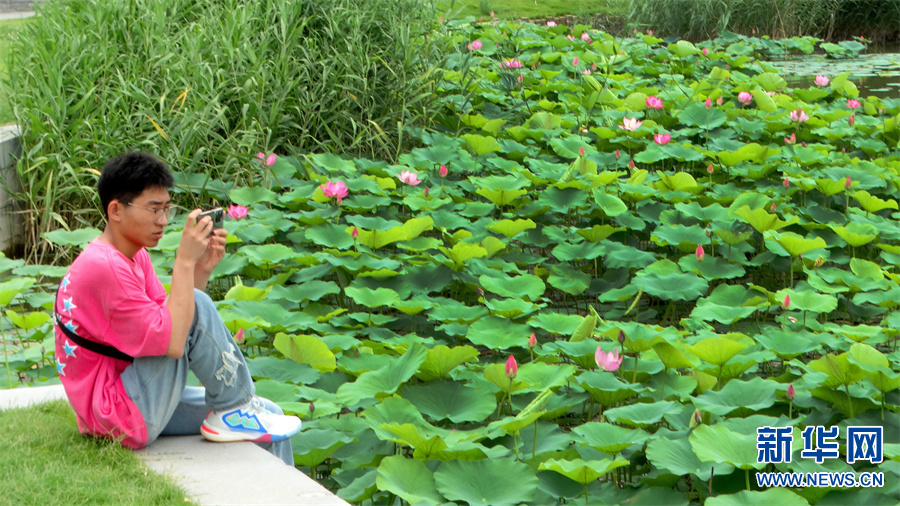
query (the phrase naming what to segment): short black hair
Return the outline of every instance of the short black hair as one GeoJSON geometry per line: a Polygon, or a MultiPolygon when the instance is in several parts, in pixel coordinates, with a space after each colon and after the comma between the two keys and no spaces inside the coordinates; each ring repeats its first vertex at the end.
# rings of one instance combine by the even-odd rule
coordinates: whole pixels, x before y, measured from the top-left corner
{"type": "Polygon", "coordinates": [[[108,217],[108,204],[115,199],[123,204],[127,204],[137,197],[147,188],[161,187],[170,188],[174,186],[174,178],[165,163],[150,154],[142,152],[130,152],[115,157],[109,160],[104,166],[98,181],[98,190],[104,214],[108,217]]]}

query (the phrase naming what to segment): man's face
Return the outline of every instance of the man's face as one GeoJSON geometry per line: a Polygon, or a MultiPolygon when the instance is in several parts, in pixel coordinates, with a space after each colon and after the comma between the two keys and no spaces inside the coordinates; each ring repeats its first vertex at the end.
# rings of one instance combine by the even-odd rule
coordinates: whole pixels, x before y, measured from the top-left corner
{"type": "Polygon", "coordinates": [[[168,190],[164,187],[153,187],[146,189],[130,203],[124,205],[123,216],[121,224],[121,230],[124,237],[138,247],[152,248],[157,245],[163,234],[163,230],[167,222],[167,211],[171,202],[168,190]]]}

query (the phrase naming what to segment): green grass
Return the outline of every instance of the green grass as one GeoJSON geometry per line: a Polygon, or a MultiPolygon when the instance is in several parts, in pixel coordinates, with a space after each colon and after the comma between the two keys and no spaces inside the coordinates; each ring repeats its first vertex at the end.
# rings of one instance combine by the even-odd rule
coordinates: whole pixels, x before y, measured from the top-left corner
{"type": "Polygon", "coordinates": [[[0,502],[8,504],[182,504],[188,502],[183,491],[143,465],[132,451],[111,441],[85,437],[78,433],[74,414],[66,401],[57,401],[31,407],[0,411],[0,489],[0,502]]]}
{"type": "Polygon", "coordinates": [[[437,0],[437,7],[443,12],[448,12],[457,17],[473,16],[477,18],[482,15],[481,4],[487,4],[499,19],[515,19],[526,17],[533,19],[565,15],[601,14],[622,15],[627,14],[630,6],[630,0],[581,0],[577,2],[569,0],[437,0]]]}
{"type": "MultiPolygon", "coordinates": [[[[29,17],[24,19],[17,19],[0,21],[0,80],[7,75],[6,70],[6,58],[12,38],[18,31],[30,21],[29,17]]],[[[6,93],[2,85],[0,85],[0,125],[15,121],[6,98],[6,93]]]]}

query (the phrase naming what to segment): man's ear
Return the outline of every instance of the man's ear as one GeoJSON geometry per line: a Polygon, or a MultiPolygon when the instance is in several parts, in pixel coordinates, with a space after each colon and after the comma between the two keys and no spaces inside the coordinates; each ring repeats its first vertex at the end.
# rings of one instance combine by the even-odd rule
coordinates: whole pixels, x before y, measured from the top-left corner
{"type": "Polygon", "coordinates": [[[107,217],[109,223],[115,222],[119,223],[122,219],[122,213],[124,213],[125,205],[121,203],[118,199],[114,199],[109,202],[107,209],[107,217]]]}

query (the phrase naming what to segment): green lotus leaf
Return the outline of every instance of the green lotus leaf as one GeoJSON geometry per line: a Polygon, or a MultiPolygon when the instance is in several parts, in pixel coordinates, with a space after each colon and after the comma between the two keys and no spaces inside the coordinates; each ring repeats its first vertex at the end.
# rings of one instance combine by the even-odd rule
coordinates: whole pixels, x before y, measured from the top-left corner
{"type": "Polygon", "coordinates": [[[552,130],[561,128],[562,122],[562,118],[558,115],[546,112],[537,112],[530,118],[526,120],[526,124],[529,129],[552,130]]]}
{"type": "Polygon", "coordinates": [[[778,219],[777,215],[769,213],[761,208],[751,210],[749,206],[742,206],[735,211],[735,214],[741,218],[759,232],[763,233],[767,231],[777,230],[798,221],[798,218],[792,217],[787,221],[783,221],[778,219]]]}
{"type": "Polygon", "coordinates": [[[485,301],[485,306],[491,314],[505,318],[511,319],[515,319],[523,315],[528,315],[540,309],[540,306],[525,300],[514,298],[508,299],[489,299],[485,301]]]}
{"type": "Polygon", "coordinates": [[[683,406],[678,403],[669,401],[649,403],[641,403],[604,410],[604,414],[608,420],[616,423],[620,423],[634,427],[643,427],[650,426],[659,422],[665,416],[669,414],[676,414],[682,412],[683,406]]]}
{"type": "Polygon", "coordinates": [[[569,335],[575,332],[579,325],[583,322],[584,318],[577,315],[567,315],[556,313],[542,313],[530,318],[527,323],[529,326],[542,329],[552,334],[569,335]]]}
{"type": "Polygon", "coordinates": [[[681,350],[669,343],[664,341],[655,343],[652,347],[661,361],[662,361],[666,368],[671,368],[675,369],[680,368],[688,368],[693,366],[692,362],[683,354],[681,350]]]}
{"type": "Polygon", "coordinates": [[[399,241],[409,241],[416,238],[424,232],[433,228],[434,220],[430,217],[422,217],[420,218],[413,218],[409,220],[402,225],[393,227],[387,230],[368,230],[358,229],[358,236],[357,241],[373,249],[377,249],[399,241]]]}
{"type": "Polygon", "coordinates": [[[754,102],[757,108],[765,112],[773,113],[777,111],[777,106],[770,96],[763,90],[755,89],[750,92],[753,96],[754,102]]]}
{"type": "Polygon", "coordinates": [[[430,381],[447,377],[451,371],[460,365],[477,359],[479,354],[478,350],[470,346],[460,346],[451,348],[444,345],[438,345],[428,350],[426,358],[415,375],[420,379],[424,381],[430,381]]]}
{"type": "Polygon", "coordinates": [[[378,489],[390,492],[412,504],[440,504],[446,501],[437,491],[433,474],[421,460],[407,459],[402,456],[396,455],[383,458],[378,467],[376,482],[378,489]]]}
{"type": "Polygon", "coordinates": [[[754,339],[766,349],[770,350],[783,359],[792,359],[802,354],[821,349],[823,343],[822,334],[815,334],[805,330],[786,332],[773,328],[767,328],[763,332],[754,336],[754,339]]]}
{"type": "Polygon", "coordinates": [[[248,245],[241,248],[240,254],[247,257],[251,264],[258,266],[267,266],[278,265],[295,258],[299,256],[294,250],[281,244],[266,244],[264,245],[248,245]]]}
{"type": "Polygon", "coordinates": [[[398,444],[408,446],[414,449],[414,458],[422,460],[433,459],[439,453],[448,448],[448,444],[440,434],[434,434],[437,430],[430,426],[424,427],[410,423],[388,423],[380,426],[380,429],[391,435],[386,439],[398,444]]]}
{"type": "Polygon", "coordinates": [[[668,153],[663,151],[661,147],[656,144],[649,144],[643,151],[634,155],[633,159],[636,163],[647,164],[653,164],[670,157],[668,153]]]}
{"type": "Polygon", "coordinates": [[[874,371],[881,370],[890,372],[890,363],[888,359],[885,355],[868,344],[860,343],[854,343],[850,348],[848,357],[851,362],[866,371],[874,371]]]}
{"type": "Polygon", "coordinates": [[[432,382],[427,384],[417,385],[408,385],[403,388],[402,396],[410,401],[423,414],[435,421],[448,419],[454,423],[473,422],[482,422],[497,409],[497,403],[493,392],[471,388],[457,382],[432,382]]]}
{"type": "Polygon", "coordinates": [[[717,424],[715,425],[701,425],[695,429],[688,439],[697,457],[703,462],[724,463],[742,469],[763,469],[767,464],[757,462],[756,434],[744,434],[733,432],[723,425],[717,424]]]}
{"type": "Polygon", "coordinates": [[[592,337],[600,316],[591,308],[592,310],[590,315],[584,317],[582,321],[576,329],[569,341],[572,342],[579,342],[592,337]]]}
{"type": "Polygon", "coordinates": [[[589,229],[582,229],[576,230],[577,234],[583,237],[588,241],[594,243],[602,241],[614,233],[623,230],[622,228],[616,228],[609,225],[595,225],[589,229]]]}
{"type": "Polygon", "coordinates": [[[510,416],[491,422],[487,427],[487,432],[492,439],[502,434],[513,435],[517,435],[525,428],[534,424],[544,413],[543,411],[534,411],[514,416],[510,416]]]}
{"type": "Polygon", "coordinates": [[[691,145],[687,145],[677,144],[673,142],[662,146],[659,149],[665,154],[680,161],[685,161],[687,162],[704,160],[706,157],[703,152],[691,145]]]}
{"type": "Polygon", "coordinates": [[[891,209],[898,210],[898,204],[896,200],[891,199],[886,201],[874,196],[863,190],[858,190],[852,194],[853,198],[857,200],[860,204],[867,212],[874,213],[886,209],[891,209]]]}
{"type": "Polygon", "coordinates": [[[578,209],[584,206],[587,202],[587,194],[583,191],[576,188],[561,188],[551,187],[541,192],[538,202],[543,205],[549,206],[551,211],[565,214],[571,209],[578,209]]]}
{"type": "Polygon", "coordinates": [[[594,200],[601,210],[608,216],[612,217],[617,216],[627,211],[627,206],[616,196],[609,194],[602,190],[598,189],[593,191],[594,200]]]}
{"type": "Polygon", "coordinates": [[[606,243],[600,242],[582,242],[575,244],[565,242],[554,247],[551,253],[554,257],[561,261],[566,262],[574,260],[588,260],[596,258],[606,253],[607,251],[606,243]]]}
{"type": "Polygon", "coordinates": [[[713,230],[713,233],[720,238],[727,244],[733,246],[740,244],[747,241],[752,235],[752,232],[735,233],[727,230],[713,230]]]}
{"type": "Polygon", "coordinates": [[[510,506],[532,501],[539,483],[534,471],[523,463],[507,459],[497,460],[461,461],[443,462],[434,473],[437,490],[451,501],[461,501],[469,505],[510,506]]]}
{"type": "Polygon", "coordinates": [[[585,149],[586,157],[596,153],[596,148],[578,136],[569,136],[567,137],[560,137],[551,139],[549,143],[555,153],[564,158],[579,158],[581,149],[585,149]]]}
{"type": "Polygon", "coordinates": [[[820,294],[816,292],[807,290],[800,291],[790,290],[781,290],[775,294],[775,299],[780,301],[784,300],[785,296],[789,296],[791,304],[790,310],[808,311],[814,313],[830,313],[836,309],[838,303],[837,298],[831,295],[820,294]]]}
{"type": "Polygon", "coordinates": [[[838,227],[834,227],[831,229],[852,247],[859,247],[874,241],[878,236],[878,231],[876,227],[870,224],[864,224],[852,222],[846,226],[838,227]]]}
{"type": "Polygon", "coordinates": [[[737,355],[742,351],[747,348],[747,345],[733,340],[720,337],[710,337],[688,347],[689,351],[706,362],[718,366],[722,366],[737,355]]]}
{"type": "Polygon", "coordinates": [[[697,245],[704,244],[708,244],[709,240],[706,236],[704,229],[698,225],[686,226],[677,224],[670,226],[659,226],[653,232],[651,239],[661,246],[672,246],[686,245],[686,251],[695,251],[697,245]]]}
{"type": "Polygon", "coordinates": [[[689,126],[698,127],[705,130],[712,130],[724,124],[728,119],[728,115],[716,108],[707,109],[702,102],[698,101],[691,104],[678,114],[678,121],[682,124],[689,126]]]}
{"type": "Polygon", "coordinates": [[[637,384],[625,383],[614,376],[603,370],[593,370],[580,374],[577,379],[580,386],[590,395],[592,399],[604,406],[614,405],[632,397],[645,389],[637,384]]]}
{"type": "Polygon", "coordinates": [[[606,241],[601,244],[605,246],[604,261],[607,267],[612,268],[622,268],[637,269],[645,267],[651,264],[657,260],[656,255],[651,252],[643,251],[633,247],[625,245],[612,241],[606,241]]]}
{"type": "Polygon", "coordinates": [[[640,429],[628,429],[607,423],[593,422],[587,422],[573,429],[572,432],[580,436],[583,442],[591,447],[608,454],[614,455],[635,444],[643,444],[651,435],[640,429]]]}
{"type": "Polygon", "coordinates": [[[465,134],[460,137],[465,140],[465,145],[477,155],[483,155],[488,153],[502,151],[502,148],[494,137],[477,135],[475,134],[465,134]]]}
{"type": "Polygon", "coordinates": [[[343,432],[332,429],[308,429],[303,432],[303,436],[291,438],[291,444],[294,455],[294,460],[296,465],[311,467],[317,466],[329,458],[337,450],[347,444],[354,442],[357,438],[343,432]]]}
{"type": "Polygon", "coordinates": [[[457,265],[462,265],[470,259],[488,256],[487,249],[479,245],[462,242],[458,242],[451,248],[440,247],[439,250],[448,255],[453,262],[457,265]]]}
{"type": "Polygon", "coordinates": [[[765,91],[770,92],[783,90],[787,85],[786,81],[779,75],[773,72],[767,72],[756,75],[752,80],[760,85],[765,91]]]}
{"type": "Polygon", "coordinates": [[[328,224],[318,226],[309,228],[305,231],[306,238],[321,246],[332,248],[345,249],[353,246],[354,241],[350,233],[351,229],[337,225],[328,224]]]}
{"type": "Polygon", "coordinates": [[[546,288],[545,284],[539,277],[529,274],[512,277],[504,276],[495,276],[483,275],[478,278],[480,286],[485,290],[494,293],[503,297],[525,297],[531,301],[535,301],[540,299],[546,288]]]}
{"type": "Polygon", "coordinates": [[[687,172],[677,172],[673,174],[669,174],[659,171],[657,173],[660,179],[658,182],[653,183],[653,187],[659,191],[665,192],[670,191],[681,191],[691,193],[699,192],[702,189],[694,178],[687,172]]]}
{"type": "Polygon", "coordinates": [[[729,474],[733,471],[734,467],[729,464],[708,462],[701,461],[694,452],[688,439],[684,438],[670,439],[666,437],[658,437],[647,443],[646,455],[649,461],[657,468],[679,476],[689,474],[700,477],[709,477],[713,472],[718,475],[729,474]]]}
{"type": "Polygon", "coordinates": [[[459,304],[436,305],[436,306],[428,312],[430,319],[442,322],[450,322],[471,323],[489,314],[484,307],[478,306],[466,306],[459,304]]]}
{"type": "Polygon", "coordinates": [[[379,370],[362,373],[354,382],[342,384],[337,391],[337,396],[339,401],[349,406],[353,406],[366,399],[382,398],[394,393],[400,386],[411,378],[419,368],[426,358],[427,352],[423,346],[414,344],[402,355],[387,366],[379,370]]]}
{"type": "Polygon", "coordinates": [[[27,331],[39,326],[50,320],[50,316],[46,311],[32,312],[25,314],[20,314],[7,308],[6,315],[13,324],[17,327],[27,331]]]}
{"type": "Polygon", "coordinates": [[[809,368],[813,370],[825,373],[829,376],[821,385],[827,388],[835,388],[850,385],[865,379],[866,375],[858,365],[850,362],[848,353],[838,355],[832,354],[828,354],[808,364],[809,368]]]}
{"type": "Polygon", "coordinates": [[[852,272],[862,278],[880,281],[884,279],[884,272],[880,265],[873,262],[856,258],[852,258],[849,265],[852,272]]]}
{"type": "Polygon", "coordinates": [[[517,380],[530,386],[522,391],[546,391],[551,388],[561,387],[573,379],[578,370],[574,365],[568,364],[548,364],[536,361],[520,365],[516,379],[517,380]]]}
{"type": "Polygon", "coordinates": [[[629,461],[621,457],[618,457],[614,460],[604,459],[599,461],[595,460],[585,461],[581,459],[573,460],[564,460],[550,459],[541,463],[538,468],[540,470],[548,470],[557,472],[583,485],[590,483],[617,468],[629,465],[629,461]]]}
{"type": "Polygon", "coordinates": [[[388,306],[400,300],[399,294],[393,290],[386,288],[380,288],[373,290],[368,288],[351,286],[345,289],[345,294],[352,299],[358,304],[371,308],[383,306],[388,306]]]}
{"type": "MultiPolygon", "coordinates": [[[[434,307],[434,305],[431,301],[423,299],[411,299],[392,303],[391,307],[400,311],[408,315],[415,315],[434,307]]],[[[361,276],[363,276],[369,273],[362,273],[361,276]]]]}
{"type": "Polygon", "coordinates": [[[717,154],[720,162],[727,167],[733,167],[744,162],[760,163],[772,156],[778,154],[780,150],[754,143],[749,143],[734,151],[719,151],[717,154]]]}
{"type": "Polygon", "coordinates": [[[777,504],[780,506],[805,506],[809,504],[807,500],[790,490],[778,488],[774,488],[762,491],[755,491],[745,490],[734,494],[722,495],[718,495],[710,498],[705,502],[710,506],[754,506],[762,504],[777,504]]]}
{"type": "Polygon", "coordinates": [[[733,380],[729,382],[719,391],[708,391],[701,395],[694,398],[694,404],[696,408],[717,415],[724,416],[738,410],[738,416],[748,416],[754,411],[758,411],[771,407],[775,401],[775,392],[778,386],[773,382],[756,377],[748,381],[733,380]]]}
{"type": "Polygon", "coordinates": [[[692,273],[678,273],[662,275],[654,274],[645,274],[642,270],[634,279],[633,284],[643,289],[645,293],[666,300],[695,300],[704,294],[708,288],[707,281],[692,273]]]}
{"type": "Polygon", "coordinates": [[[514,237],[526,230],[535,228],[536,226],[535,222],[530,219],[519,219],[515,220],[503,220],[491,222],[487,227],[488,229],[510,238],[514,237]]]}
{"type": "Polygon", "coordinates": [[[555,288],[571,295],[580,295],[589,287],[591,279],[590,275],[567,264],[551,265],[551,273],[547,281],[549,285],[555,288]]]}
{"type": "Polygon", "coordinates": [[[255,186],[251,187],[242,187],[233,189],[229,193],[229,199],[234,203],[238,205],[247,206],[263,203],[272,203],[276,201],[278,196],[275,192],[263,187],[255,186]]]}
{"type": "Polygon", "coordinates": [[[307,364],[322,372],[330,372],[336,370],[336,361],[335,356],[321,339],[316,336],[308,335],[295,335],[291,336],[283,333],[278,333],[272,345],[286,357],[300,364],[307,364]]]}
{"type": "Polygon", "coordinates": [[[488,316],[477,321],[470,326],[466,337],[472,344],[483,346],[493,350],[506,350],[516,346],[525,347],[531,331],[524,325],[513,323],[506,319],[494,316],[488,316]]]}
{"type": "Polygon", "coordinates": [[[54,244],[62,246],[80,246],[85,245],[100,235],[101,231],[94,228],[83,228],[70,231],[59,229],[49,232],[42,233],[41,237],[54,244]]]}
{"type": "Polygon", "coordinates": [[[293,383],[302,385],[313,384],[320,378],[322,373],[318,370],[306,364],[299,364],[295,361],[285,359],[274,356],[263,356],[254,358],[250,357],[246,359],[247,366],[252,376],[256,378],[268,378],[276,381],[293,383]]]}
{"type": "Polygon", "coordinates": [[[775,241],[789,256],[796,257],[818,249],[823,249],[827,247],[825,240],[820,237],[816,237],[808,239],[792,232],[787,232],[779,233],[772,231],[767,231],[765,234],[767,245],[773,253],[780,254],[779,249],[771,247],[770,241],[775,241]]]}
{"type": "Polygon", "coordinates": [[[827,196],[834,195],[845,191],[845,181],[840,181],[829,179],[816,179],[816,188],[822,193],[827,196]]]}

